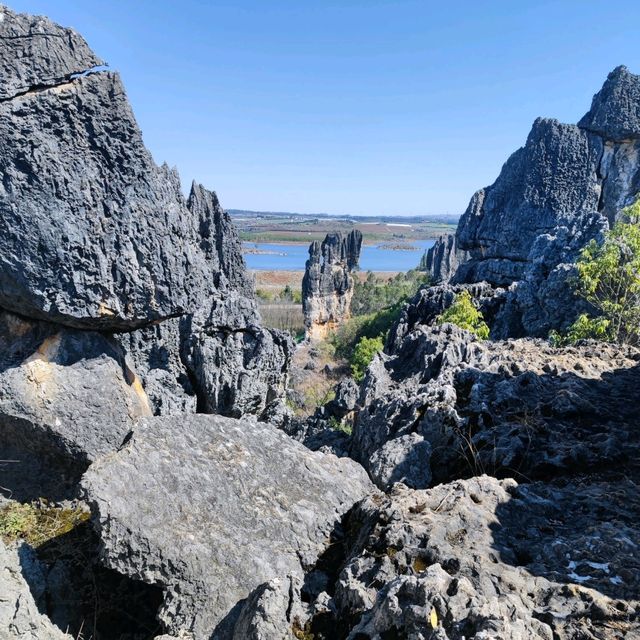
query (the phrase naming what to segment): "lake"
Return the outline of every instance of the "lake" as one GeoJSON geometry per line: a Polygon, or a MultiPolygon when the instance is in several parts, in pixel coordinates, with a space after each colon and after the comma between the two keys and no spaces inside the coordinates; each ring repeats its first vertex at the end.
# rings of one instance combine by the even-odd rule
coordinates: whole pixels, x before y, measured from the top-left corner
{"type": "MultiPolygon", "coordinates": [[[[308,257],[308,245],[256,243],[243,243],[243,249],[252,248],[271,253],[263,254],[243,253],[249,270],[268,270],[301,271],[305,269],[305,264],[308,257]]],[[[418,247],[419,251],[394,250],[375,245],[363,245],[360,258],[360,271],[400,271],[404,272],[417,267],[424,252],[434,244],[434,239],[410,242],[412,246],[418,247]]]]}

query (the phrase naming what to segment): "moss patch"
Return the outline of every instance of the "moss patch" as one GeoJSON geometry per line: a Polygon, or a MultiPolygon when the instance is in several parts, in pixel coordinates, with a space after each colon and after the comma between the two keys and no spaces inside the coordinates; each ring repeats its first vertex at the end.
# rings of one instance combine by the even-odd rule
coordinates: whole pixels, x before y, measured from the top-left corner
{"type": "Polygon", "coordinates": [[[0,535],[5,543],[9,543],[21,539],[36,548],[57,537],[62,536],[90,518],[90,513],[79,507],[71,509],[51,506],[44,500],[31,503],[11,503],[0,509],[0,535]]]}

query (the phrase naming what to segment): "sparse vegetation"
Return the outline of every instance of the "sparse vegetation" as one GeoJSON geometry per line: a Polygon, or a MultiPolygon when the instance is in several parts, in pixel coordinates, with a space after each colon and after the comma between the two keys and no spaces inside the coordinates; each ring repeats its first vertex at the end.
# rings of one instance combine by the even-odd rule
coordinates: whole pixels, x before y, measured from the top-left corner
{"type": "Polygon", "coordinates": [[[351,304],[351,312],[353,316],[361,316],[379,312],[394,307],[403,302],[415,294],[420,286],[428,283],[428,275],[417,270],[411,270],[405,273],[399,273],[389,280],[376,277],[373,272],[368,272],[365,282],[357,280],[354,285],[354,292],[351,304]]]}
{"type": "Polygon", "coordinates": [[[588,338],[617,343],[640,344],[640,199],[635,204],[624,210],[622,219],[606,232],[602,244],[593,240],[584,247],[576,264],[577,276],[573,282],[576,293],[596,309],[598,315],[581,314],[564,335],[554,331],[549,336],[552,344],[560,346],[588,338]]]}
{"type": "Polygon", "coordinates": [[[331,429],[342,432],[349,436],[352,434],[353,426],[350,424],[341,420],[334,416],[331,416],[329,419],[328,424],[331,429]]]}
{"type": "Polygon", "coordinates": [[[80,508],[68,509],[52,506],[42,500],[37,502],[24,504],[13,502],[0,509],[0,535],[6,543],[22,539],[34,547],[40,546],[52,539],[67,533],[83,522],[89,519],[90,513],[80,508]]]}
{"type": "Polygon", "coordinates": [[[373,338],[362,337],[358,342],[355,348],[350,364],[353,377],[359,383],[363,378],[366,370],[375,355],[383,349],[384,344],[381,335],[373,338]]]}
{"type": "Polygon", "coordinates": [[[485,322],[481,312],[474,305],[471,296],[467,290],[457,294],[452,305],[445,310],[437,319],[438,324],[450,323],[475,334],[481,339],[488,339],[490,330],[488,326],[485,322]]]}

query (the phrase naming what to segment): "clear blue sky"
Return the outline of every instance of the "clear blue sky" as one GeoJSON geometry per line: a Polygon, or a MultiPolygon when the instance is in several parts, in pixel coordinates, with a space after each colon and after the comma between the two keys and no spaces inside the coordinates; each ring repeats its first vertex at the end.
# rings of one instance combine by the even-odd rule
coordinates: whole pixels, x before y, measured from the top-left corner
{"type": "Polygon", "coordinates": [[[44,14],[81,32],[95,51],[122,75],[144,137],[156,160],[178,166],[185,186],[194,178],[217,191],[225,207],[264,210],[375,214],[462,213],[475,189],[492,183],[508,155],[524,143],[534,117],[542,115],[576,123],[611,69],[622,63],[640,74],[639,1],[493,2],[246,0],[223,2],[151,0],[18,0],[6,3],[15,10],[44,14]]]}

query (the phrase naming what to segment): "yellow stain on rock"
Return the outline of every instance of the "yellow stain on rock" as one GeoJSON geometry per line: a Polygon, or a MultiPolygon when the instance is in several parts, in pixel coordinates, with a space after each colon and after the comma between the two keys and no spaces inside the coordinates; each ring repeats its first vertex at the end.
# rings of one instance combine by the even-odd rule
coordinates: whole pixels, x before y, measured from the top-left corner
{"type": "Polygon", "coordinates": [[[131,385],[131,387],[138,398],[140,402],[141,408],[140,415],[145,416],[149,416],[153,415],[150,405],[148,397],[143,387],[139,378],[134,373],[134,379],[131,385]]]}
{"type": "Polygon", "coordinates": [[[61,339],[59,333],[45,339],[35,353],[25,360],[24,364],[27,380],[35,386],[34,392],[44,400],[45,398],[50,400],[55,394],[56,385],[54,380],[55,366],[51,361],[55,359],[59,348],[61,339]]]}
{"type": "Polygon", "coordinates": [[[101,317],[112,317],[116,315],[115,311],[108,307],[103,303],[100,303],[98,310],[98,315],[101,317]]]}

